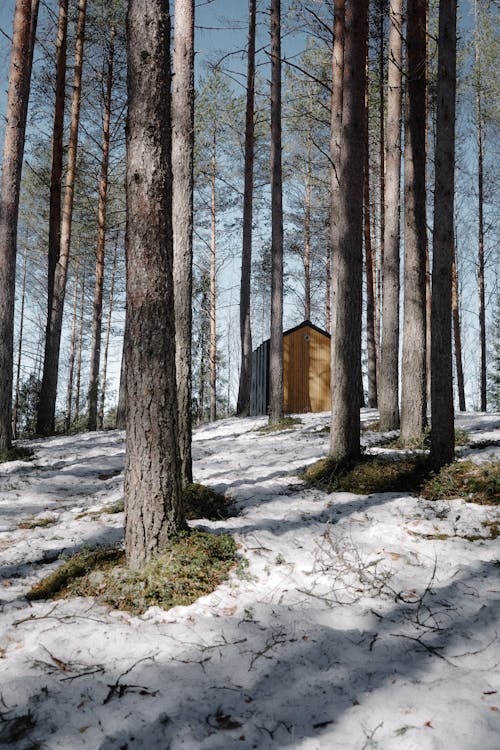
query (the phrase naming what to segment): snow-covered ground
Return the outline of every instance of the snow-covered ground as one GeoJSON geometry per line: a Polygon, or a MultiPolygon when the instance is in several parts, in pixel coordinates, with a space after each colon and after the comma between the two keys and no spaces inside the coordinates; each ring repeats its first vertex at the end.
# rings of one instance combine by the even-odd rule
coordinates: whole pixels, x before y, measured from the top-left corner
{"type": "MultiPolygon", "coordinates": [[[[122,537],[123,514],[111,515],[98,511],[123,497],[124,440],[122,432],[96,433],[34,441],[35,460],[0,465],[0,746],[15,750],[48,749],[152,750],[258,748],[421,750],[498,750],[500,746],[500,581],[499,540],[469,541],[465,536],[488,534],[482,523],[498,518],[498,507],[469,505],[460,500],[432,502],[395,492],[366,496],[306,489],[296,473],[326,453],[328,415],[305,415],[301,426],[268,436],[255,431],[266,419],[228,419],[195,431],[195,479],[232,496],[239,514],[220,522],[199,521],[195,524],[234,535],[249,566],[195,604],[165,612],[154,607],[138,618],[106,608],[84,598],[28,604],[23,594],[58,564],[57,557],[85,546],[113,542],[122,537]],[[53,525],[19,529],[21,521],[50,517],[53,525]]],[[[480,446],[463,451],[484,461],[500,448],[481,445],[485,440],[500,442],[500,415],[470,414],[456,419],[480,446]]],[[[374,445],[380,436],[364,432],[364,443],[374,445]]],[[[373,420],[374,411],[363,410],[363,421],[373,420]]]]}

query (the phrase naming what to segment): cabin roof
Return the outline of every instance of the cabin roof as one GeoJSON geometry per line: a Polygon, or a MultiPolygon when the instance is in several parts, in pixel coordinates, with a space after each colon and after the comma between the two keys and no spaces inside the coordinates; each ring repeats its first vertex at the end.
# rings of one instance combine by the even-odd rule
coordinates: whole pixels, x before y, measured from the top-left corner
{"type": "Polygon", "coordinates": [[[312,323],[312,322],[308,320],[304,320],[303,322],[296,326],[283,332],[283,335],[288,335],[297,331],[303,328],[310,328],[328,338],[328,339],[332,338],[330,334],[312,323]]]}

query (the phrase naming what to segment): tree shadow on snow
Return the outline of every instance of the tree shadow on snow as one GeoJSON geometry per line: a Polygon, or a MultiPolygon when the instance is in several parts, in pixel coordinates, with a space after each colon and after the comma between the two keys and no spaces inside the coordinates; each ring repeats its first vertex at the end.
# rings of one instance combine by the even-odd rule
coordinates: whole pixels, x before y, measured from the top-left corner
{"type": "MultiPolygon", "coordinates": [[[[260,611],[260,620],[223,619],[207,617],[196,631],[196,619],[187,630],[186,643],[177,638],[175,650],[162,656],[162,637],[170,644],[168,624],[148,625],[157,631],[158,652],[147,659],[130,659],[129,669],[122,667],[70,680],[29,672],[24,676],[27,705],[15,708],[18,715],[31,706],[35,717],[44,717],[44,698],[51,695],[50,740],[54,747],[62,736],[69,746],[80,746],[83,739],[77,724],[101,728],[92,740],[89,728],[88,742],[101,750],[168,748],[201,748],[213,750],[236,747],[265,749],[294,748],[311,738],[319,741],[328,732],[329,747],[346,747],[346,735],[335,737],[335,727],[343,719],[355,719],[362,747],[362,713],[377,691],[386,688],[396,691],[409,687],[411,697],[415,696],[414,684],[431,685],[436,681],[436,664],[440,665],[441,691],[446,680],[452,683],[461,667],[469,672],[478,646],[494,660],[494,644],[488,641],[500,614],[498,599],[484,607],[476,592],[481,578],[491,579],[492,587],[500,587],[498,564],[483,562],[429,594],[432,609],[449,613],[435,630],[417,628],[412,621],[415,609],[401,601],[374,620],[370,630],[335,627],[336,611],[324,607],[323,621],[328,618],[331,625],[314,625],[306,608],[270,605],[265,616],[260,611]],[[79,707],[80,715],[71,722],[67,721],[79,707]],[[80,709],[84,701],[89,709],[80,709]],[[471,646],[463,647],[468,638],[471,646]]],[[[484,736],[474,735],[474,747],[494,750],[493,732],[485,722],[484,736]]],[[[47,723],[35,725],[29,734],[31,741],[44,741],[43,731],[49,731],[47,723]]],[[[453,726],[453,715],[440,715],[440,725],[453,726]]],[[[113,637],[110,621],[106,638],[113,637]]],[[[322,606],[312,599],[310,607],[322,606]]],[[[448,706],[454,702],[450,692],[448,706]]]]}

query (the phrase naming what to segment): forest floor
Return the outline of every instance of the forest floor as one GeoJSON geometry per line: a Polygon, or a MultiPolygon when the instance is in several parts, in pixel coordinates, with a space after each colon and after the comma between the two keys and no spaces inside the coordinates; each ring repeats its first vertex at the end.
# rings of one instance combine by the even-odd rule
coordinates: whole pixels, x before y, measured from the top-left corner
{"type": "MultiPolygon", "coordinates": [[[[235,515],[217,522],[198,520],[191,525],[233,534],[247,563],[211,594],[188,606],[165,611],[151,607],[142,617],[111,609],[86,598],[29,603],[24,596],[31,586],[62,563],[59,558],[87,546],[117,542],[122,538],[123,514],[102,511],[123,498],[124,435],[119,432],[83,434],[32,441],[33,460],[0,464],[0,746],[14,750],[45,749],[155,750],[257,748],[421,750],[498,750],[500,733],[500,580],[499,539],[490,539],[492,525],[499,520],[499,505],[476,505],[460,499],[431,501],[402,492],[359,495],[343,492],[328,493],[305,486],[298,472],[326,454],[328,445],[328,414],[301,416],[302,423],[275,434],[257,432],[266,419],[229,419],[197,429],[194,436],[195,478],[234,499],[235,515]]],[[[500,415],[469,414],[458,417],[456,424],[469,432],[470,443],[459,454],[475,461],[500,460],[500,415]]],[[[397,454],[379,446],[382,435],[365,430],[362,440],[370,452],[397,454]]],[[[362,422],[369,423],[377,416],[372,410],[362,410],[362,422]]]]}

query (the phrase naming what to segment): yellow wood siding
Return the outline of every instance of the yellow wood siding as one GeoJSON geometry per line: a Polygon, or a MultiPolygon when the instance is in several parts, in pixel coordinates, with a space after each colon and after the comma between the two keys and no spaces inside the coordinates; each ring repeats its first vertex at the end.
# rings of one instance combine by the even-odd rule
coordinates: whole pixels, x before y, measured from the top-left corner
{"type": "Polygon", "coordinates": [[[304,326],[296,330],[284,335],[284,413],[299,413],[325,411],[330,409],[330,339],[309,326],[304,326]]]}

